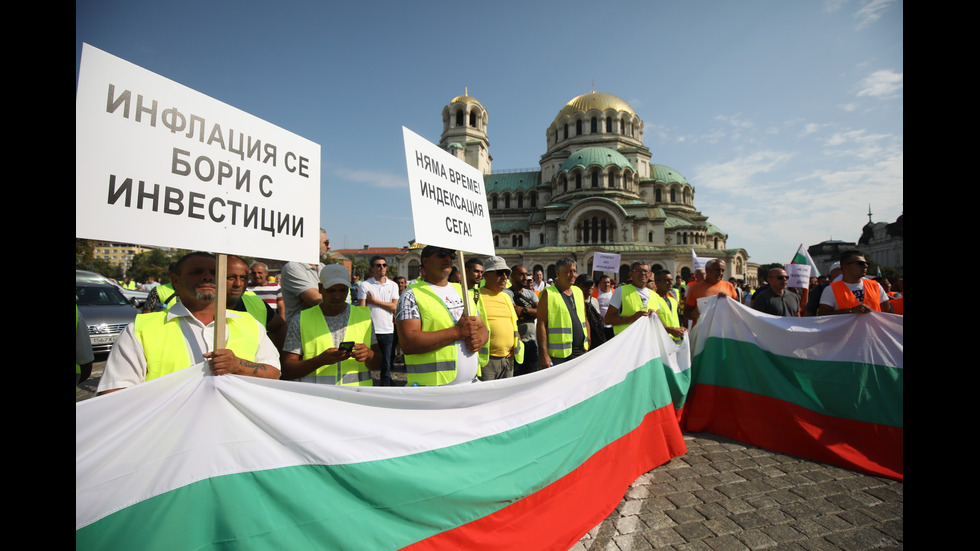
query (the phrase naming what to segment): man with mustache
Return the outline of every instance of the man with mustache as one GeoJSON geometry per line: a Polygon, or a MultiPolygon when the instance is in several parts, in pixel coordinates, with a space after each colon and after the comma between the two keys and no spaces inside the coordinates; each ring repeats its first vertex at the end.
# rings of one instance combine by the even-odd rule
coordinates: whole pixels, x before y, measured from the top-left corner
{"type": "Polygon", "coordinates": [[[190,367],[203,358],[207,360],[212,375],[234,374],[277,379],[280,373],[278,351],[266,334],[264,327],[250,315],[240,315],[232,311],[227,311],[227,342],[223,348],[213,351],[216,283],[216,260],[211,254],[195,251],[184,256],[176,263],[173,284],[179,300],[168,311],[141,314],[119,336],[108,359],[98,389],[99,394],[116,391],[190,367]]]}

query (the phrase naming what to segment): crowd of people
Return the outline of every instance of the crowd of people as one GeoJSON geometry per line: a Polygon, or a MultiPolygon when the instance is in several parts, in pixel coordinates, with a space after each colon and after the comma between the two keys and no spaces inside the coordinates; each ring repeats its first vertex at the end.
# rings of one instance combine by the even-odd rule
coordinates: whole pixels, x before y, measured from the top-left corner
{"type": "MultiPolygon", "coordinates": [[[[751,291],[724,280],[725,262],[714,258],[687,281],[666,270],[651,271],[649,263],[633,262],[628,279],[620,283],[606,275],[579,274],[575,259],[568,257],[556,261],[553,279],[546,281],[542,269],[532,271],[520,264],[509,266],[500,256],[472,257],[459,266],[456,251],[430,245],[421,250],[421,273],[417,280],[387,277],[387,260],[381,255],[369,260],[370,278],[361,282],[342,264],[285,263],[277,280],[260,261],[249,265],[236,255],[227,257],[227,283],[216,282],[216,257],[204,252],[189,253],[170,267],[170,283],[147,282],[150,292],[142,315],[117,338],[98,388],[100,395],[138,384],[206,360],[211,372],[293,380],[307,383],[352,386],[393,386],[392,367],[403,362],[408,386],[454,385],[519,376],[565,363],[613,339],[636,322],[655,315],[670,337],[679,342],[697,323],[705,300],[715,296],[741,301],[759,311],[778,316],[853,314],[880,311],[901,313],[901,283],[866,279],[868,264],[861,251],[846,251],[828,277],[814,278],[806,295],[787,287],[789,277],[783,268],[770,269],[763,287],[751,291]],[[215,296],[222,291],[227,296],[227,342],[214,347],[215,296]]],[[[321,229],[321,254],[329,251],[329,240],[321,229]]]]}

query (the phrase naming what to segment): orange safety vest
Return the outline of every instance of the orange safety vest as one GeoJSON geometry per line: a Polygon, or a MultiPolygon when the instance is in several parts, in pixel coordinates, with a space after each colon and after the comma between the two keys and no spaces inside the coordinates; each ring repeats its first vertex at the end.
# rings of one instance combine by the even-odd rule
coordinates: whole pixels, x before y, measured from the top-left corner
{"type": "MultiPolygon", "coordinates": [[[[843,281],[838,281],[831,284],[837,304],[837,309],[851,308],[862,304],[843,281]]],[[[877,282],[872,280],[862,279],[864,290],[864,304],[874,311],[881,311],[880,302],[879,286],[877,282]]]]}

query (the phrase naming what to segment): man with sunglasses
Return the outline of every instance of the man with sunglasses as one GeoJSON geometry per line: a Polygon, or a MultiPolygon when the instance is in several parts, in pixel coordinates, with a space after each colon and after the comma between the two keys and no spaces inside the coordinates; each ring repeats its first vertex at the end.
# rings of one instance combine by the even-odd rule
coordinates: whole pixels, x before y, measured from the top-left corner
{"type": "Polygon", "coordinates": [[[359,305],[369,307],[380,353],[380,386],[391,386],[391,369],[394,341],[394,328],[393,315],[397,307],[399,295],[397,283],[386,277],[387,261],[384,256],[376,255],[370,259],[370,269],[371,277],[359,285],[357,290],[359,305]]]}
{"type": "Polygon", "coordinates": [[[788,317],[798,317],[800,312],[800,299],[796,293],[786,289],[789,277],[786,271],[782,268],[773,268],[768,272],[767,279],[769,287],[757,293],[752,302],[753,309],[772,315],[788,317]]]}
{"type": "Polygon", "coordinates": [[[868,269],[868,264],[863,253],[857,250],[849,250],[842,253],[840,262],[842,271],[841,275],[842,279],[831,284],[822,293],[818,310],[818,315],[834,315],[838,314],[865,313],[872,311],[881,311],[891,313],[892,309],[888,302],[889,298],[879,283],[873,280],[864,279],[868,269]]]}
{"type": "Polygon", "coordinates": [[[422,266],[421,281],[409,287],[399,298],[395,318],[400,344],[405,355],[408,385],[432,386],[471,383],[480,373],[478,352],[489,339],[489,333],[481,319],[469,293],[464,293],[459,284],[448,282],[456,254],[452,251],[431,245],[424,247],[421,254],[422,266]],[[469,301],[470,316],[464,316],[463,297],[469,301]]]}

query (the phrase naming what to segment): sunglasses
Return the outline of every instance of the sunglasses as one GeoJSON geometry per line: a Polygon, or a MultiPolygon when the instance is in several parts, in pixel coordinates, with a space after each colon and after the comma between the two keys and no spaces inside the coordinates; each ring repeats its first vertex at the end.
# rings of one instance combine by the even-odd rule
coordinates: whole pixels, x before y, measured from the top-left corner
{"type": "Polygon", "coordinates": [[[444,258],[448,257],[455,261],[456,255],[454,251],[441,250],[434,253],[433,254],[439,258],[444,258]]]}
{"type": "Polygon", "coordinates": [[[378,263],[373,265],[375,267],[387,267],[387,264],[382,264],[378,263]]]}

